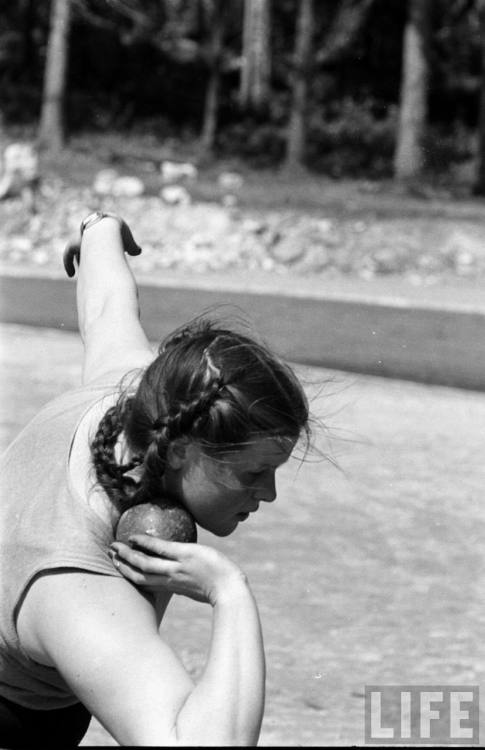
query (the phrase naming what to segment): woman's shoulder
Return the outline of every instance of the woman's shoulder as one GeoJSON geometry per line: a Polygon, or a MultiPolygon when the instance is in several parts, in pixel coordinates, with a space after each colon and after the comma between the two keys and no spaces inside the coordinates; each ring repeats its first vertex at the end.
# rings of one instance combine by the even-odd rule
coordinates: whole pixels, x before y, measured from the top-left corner
{"type": "Polygon", "coordinates": [[[119,350],[112,346],[109,356],[106,354],[102,360],[94,362],[85,358],[83,373],[83,384],[86,386],[100,386],[121,380],[140,377],[141,374],[153,360],[155,356],[154,352],[149,348],[126,350],[119,350]]]}
{"type": "Polygon", "coordinates": [[[153,356],[132,357],[124,363],[116,363],[111,367],[98,373],[94,376],[84,379],[80,387],[86,389],[107,388],[121,386],[124,388],[129,387],[138,381],[144,371],[153,360],[153,356]]]}
{"type": "Polygon", "coordinates": [[[116,368],[94,379],[72,387],[47,402],[38,412],[38,417],[42,419],[42,415],[61,413],[80,409],[103,408],[100,404],[107,400],[119,398],[122,393],[135,387],[143,370],[133,366],[131,369],[121,368],[116,368]]]}

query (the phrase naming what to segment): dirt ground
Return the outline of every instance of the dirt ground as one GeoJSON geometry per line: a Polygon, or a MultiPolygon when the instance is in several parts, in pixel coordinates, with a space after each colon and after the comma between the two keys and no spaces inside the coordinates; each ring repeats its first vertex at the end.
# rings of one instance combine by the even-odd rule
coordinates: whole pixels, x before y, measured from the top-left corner
{"type": "MultiPolygon", "coordinates": [[[[280,472],[278,500],[224,541],[201,532],[200,539],[225,551],[247,571],[261,610],[268,665],[267,703],[260,744],[264,746],[361,745],[364,741],[364,685],[485,685],[483,584],[485,521],[484,488],[485,394],[321,370],[298,368],[310,395],[313,412],[328,428],[315,430],[315,447],[338,462],[336,466],[312,452],[303,463],[293,458],[280,472]]],[[[1,446],[5,446],[44,402],[79,380],[81,347],[78,335],[16,326],[1,326],[1,446]]],[[[210,609],[179,597],[166,614],[165,634],[195,677],[202,667],[210,631],[210,609]]],[[[94,720],[82,744],[99,746],[116,744],[94,720]]]]}

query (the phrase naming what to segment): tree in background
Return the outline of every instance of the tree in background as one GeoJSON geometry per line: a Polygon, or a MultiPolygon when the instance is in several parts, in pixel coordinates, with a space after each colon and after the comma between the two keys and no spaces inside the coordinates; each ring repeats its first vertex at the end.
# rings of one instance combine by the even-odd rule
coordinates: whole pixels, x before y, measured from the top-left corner
{"type": "Polygon", "coordinates": [[[485,0],[477,0],[477,8],[479,17],[481,50],[481,79],[478,130],[478,158],[476,179],[474,187],[474,193],[478,195],[485,195],[485,0]]]}
{"type": "Polygon", "coordinates": [[[246,109],[251,109],[255,111],[264,111],[268,105],[270,94],[271,63],[270,20],[270,0],[244,0],[243,35],[243,42],[239,98],[241,108],[246,109]]]}
{"type": "MultiPolygon", "coordinates": [[[[205,84],[198,149],[200,158],[207,157],[214,148],[217,131],[221,74],[235,65],[225,45],[226,23],[235,9],[235,0],[112,0],[94,5],[85,0],[75,0],[77,9],[81,17],[86,23],[116,33],[124,47],[148,45],[161,54],[159,59],[181,68],[195,65],[202,74],[201,78],[205,84]]],[[[180,100],[190,92],[181,91],[180,100]]]]}
{"type": "Polygon", "coordinates": [[[51,8],[50,29],[47,46],[47,51],[41,113],[38,137],[39,145],[49,150],[54,151],[63,147],[65,138],[64,117],[63,109],[69,48],[69,39],[71,0],[52,0],[51,8]]]}
{"type": "Polygon", "coordinates": [[[349,55],[353,45],[366,20],[375,0],[340,0],[335,14],[325,36],[324,41],[316,53],[315,62],[320,66],[334,65],[349,55]]]}
{"type": "Polygon", "coordinates": [[[286,167],[293,169],[302,164],[304,158],[305,144],[305,127],[309,80],[312,56],[312,45],[314,26],[314,0],[300,0],[294,56],[294,65],[291,109],[288,128],[286,158],[286,167]]]}
{"type": "Polygon", "coordinates": [[[199,156],[203,157],[208,155],[214,148],[217,129],[220,81],[223,53],[223,47],[225,24],[225,12],[227,8],[227,0],[204,0],[203,4],[205,12],[209,37],[208,44],[207,62],[209,73],[205,97],[202,127],[199,144],[199,156]]]}
{"type": "MultiPolygon", "coordinates": [[[[395,160],[403,175],[413,168],[412,148],[418,142],[417,159],[423,163],[422,136],[416,135],[416,116],[426,108],[426,167],[445,177],[448,166],[468,180],[472,159],[477,157],[478,121],[484,33],[479,33],[479,10],[483,0],[433,0],[433,19],[429,26],[429,55],[424,43],[420,54],[428,68],[420,81],[428,86],[421,109],[412,102],[408,61],[415,70],[421,59],[409,43],[402,45],[406,23],[413,28],[417,51],[420,25],[415,8],[428,11],[432,0],[327,0],[312,4],[315,16],[311,70],[301,97],[302,81],[295,71],[296,29],[302,3],[296,0],[271,1],[271,90],[268,107],[256,112],[241,110],[238,105],[242,81],[241,62],[244,11],[254,14],[263,7],[252,0],[121,0],[75,0],[38,3],[34,0],[0,1],[0,106],[9,138],[18,138],[19,128],[39,128],[39,111],[43,111],[43,137],[51,141],[60,127],[52,126],[52,111],[57,108],[57,121],[62,124],[62,64],[51,64],[55,47],[54,18],[60,18],[59,10],[71,10],[63,43],[69,47],[69,97],[65,111],[66,128],[103,130],[125,128],[150,130],[159,138],[198,133],[202,150],[217,146],[221,154],[239,156],[257,165],[275,165],[284,160],[289,136],[299,132],[310,168],[338,176],[390,175],[395,160]],[[288,126],[300,106],[300,127],[288,126]],[[396,127],[402,78],[400,132],[396,127]],[[225,14],[221,28],[216,9],[225,14]]],[[[476,173],[477,192],[483,191],[483,175],[476,173]]],[[[256,47],[255,40],[246,33],[246,47],[256,47]]],[[[269,43],[261,47],[269,59],[269,43]]]]}
{"type": "Polygon", "coordinates": [[[425,158],[423,144],[427,124],[428,108],[429,60],[429,37],[432,0],[409,0],[408,18],[404,33],[399,117],[394,162],[394,175],[397,180],[409,180],[420,176],[425,165],[425,158]]]}
{"type": "Polygon", "coordinates": [[[291,104],[287,139],[286,166],[293,168],[304,162],[307,126],[306,126],[310,83],[313,71],[337,66],[342,60],[351,56],[353,45],[367,18],[369,12],[375,0],[339,0],[334,13],[329,20],[328,27],[318,48],[314,51],[314,34],[316,25],[314,0],[300,0],[295,44],[291,104]]]}

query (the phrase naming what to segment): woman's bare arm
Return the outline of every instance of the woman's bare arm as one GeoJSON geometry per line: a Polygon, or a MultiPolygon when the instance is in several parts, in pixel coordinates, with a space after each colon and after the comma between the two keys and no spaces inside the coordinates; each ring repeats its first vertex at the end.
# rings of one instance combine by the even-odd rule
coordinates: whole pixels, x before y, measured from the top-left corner
{"type": "Polygon", "coordinates": [[[120,229],[120,221],[114,218],[106,217],[86,229],[82,239],[77,281],[77,305],[79,329],[84,345],[83,383],[90,382],[112,371],[128,370],[133,368],[144,367],[153,359],[153,352],[140,322],[137,286],[124,252],[120,229]]]}
{"type": "Polygon", "coordinates": [[[213,604],[213,630],[206,668],[198,683],[194,685],[174,653],[158,634],[154,609],[133,585],[122,579],[76,571],[44,574],[32,584],[20,611],[18,625],[21,640],[30,652],[56,668],[79,698],[121,745],[187,745],[191,746],[255,745],[258,739],[264,703],[264,658],[259,618],[253,597],[242,577],[231,575],[219,589],[213,604]]]}

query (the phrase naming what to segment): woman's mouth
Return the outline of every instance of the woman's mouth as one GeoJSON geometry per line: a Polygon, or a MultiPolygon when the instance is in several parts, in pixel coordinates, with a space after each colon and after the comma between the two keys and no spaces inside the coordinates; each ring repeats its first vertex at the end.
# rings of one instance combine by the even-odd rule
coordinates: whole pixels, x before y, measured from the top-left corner
{"type": "Polygon", "coordinates": [[[249,516],[249,513],[245,512],[247,513],[239,513],[237,514],[237,518],[241,521],[242,521],[246,520],[249,516]]]}

